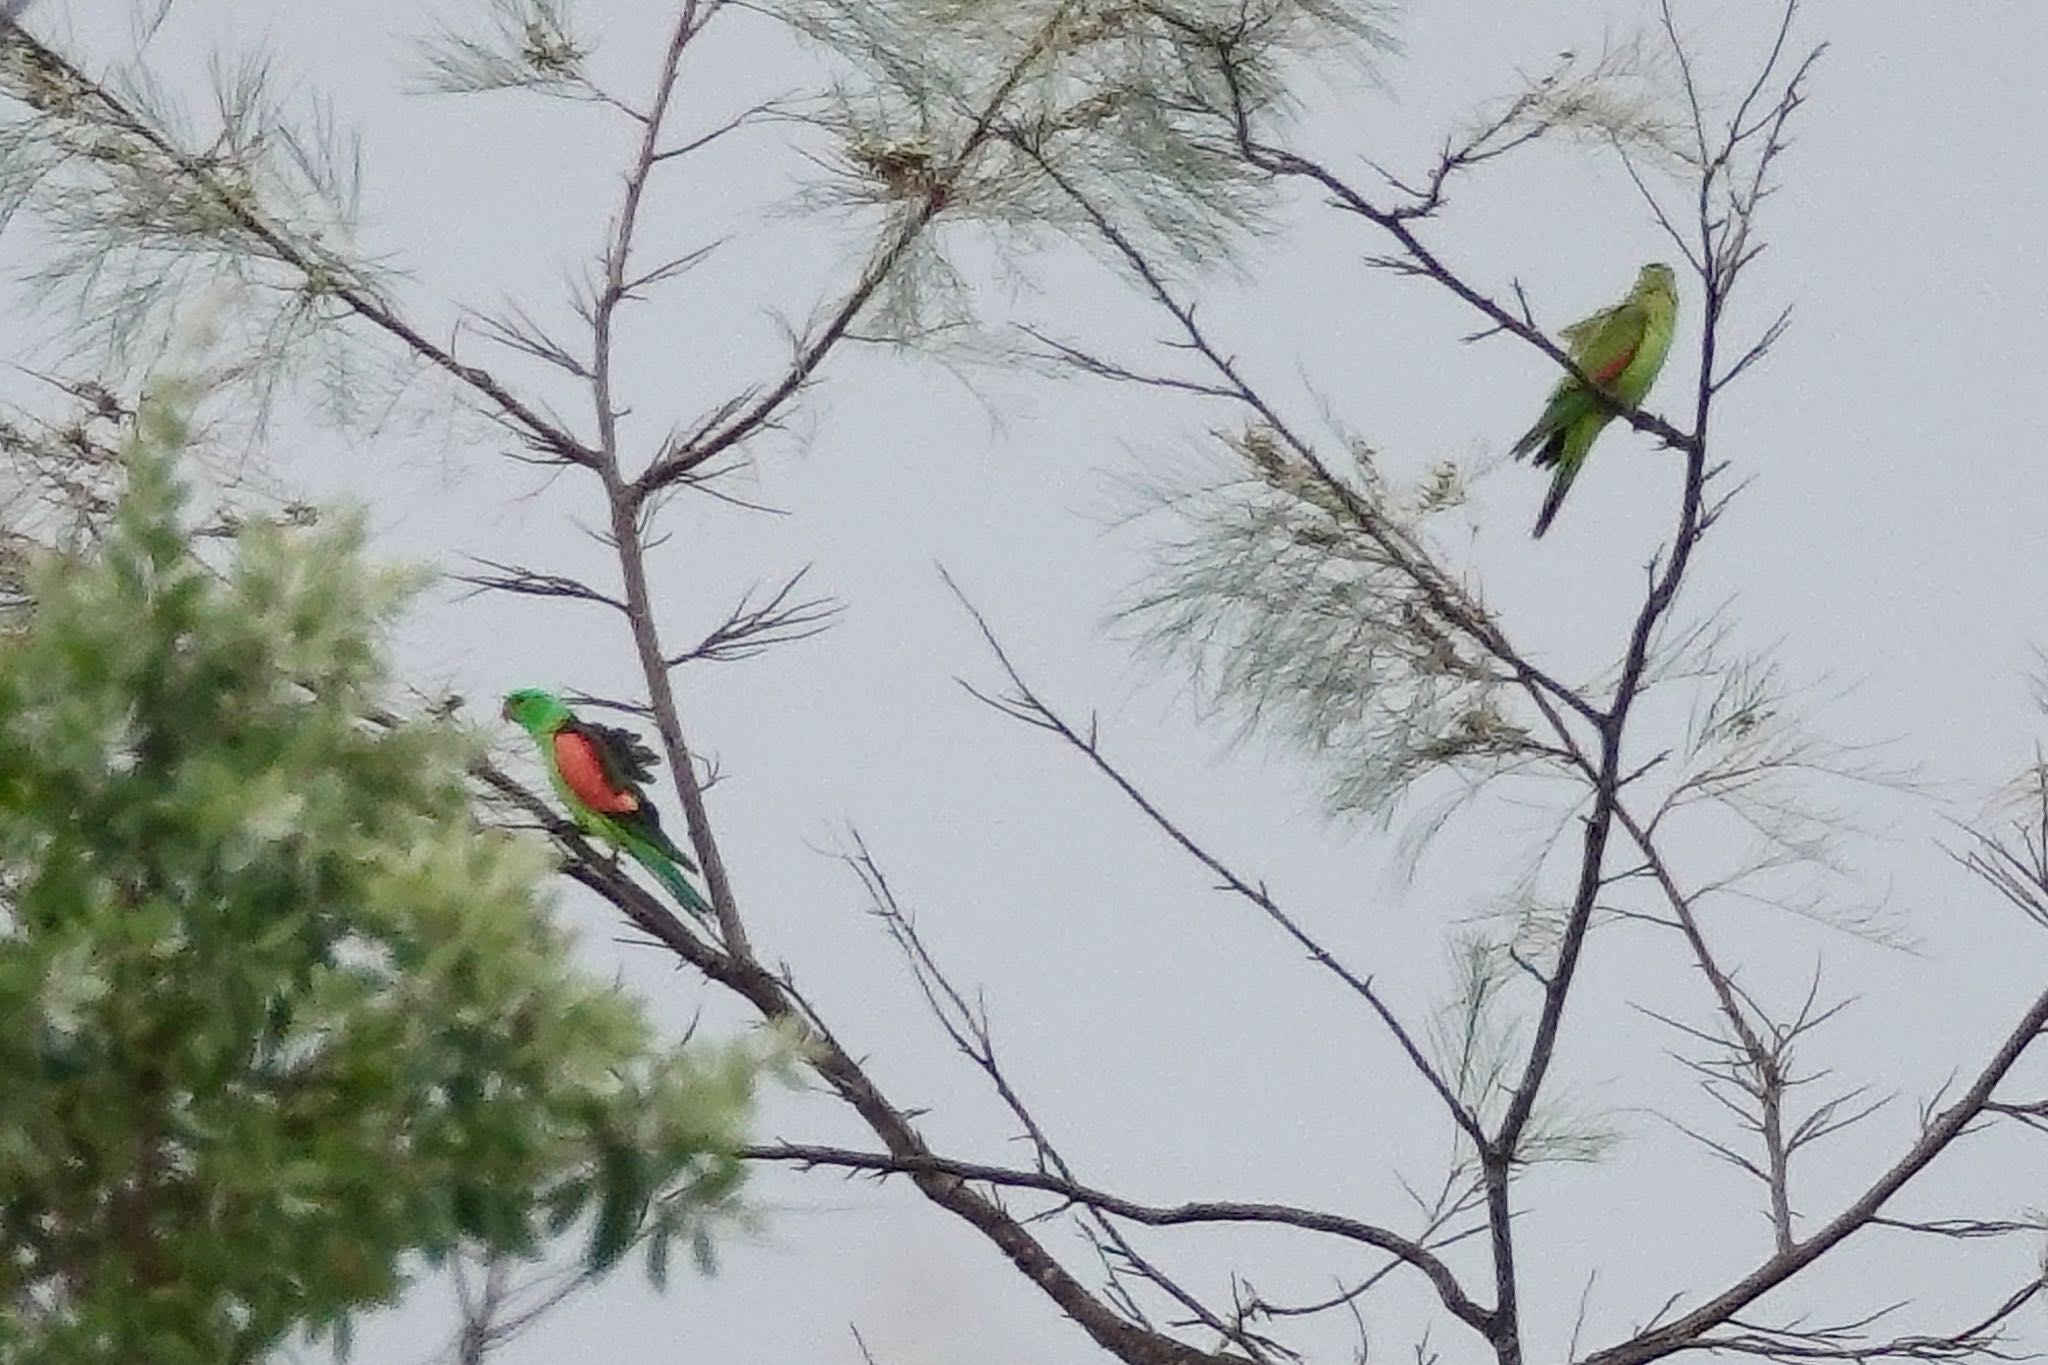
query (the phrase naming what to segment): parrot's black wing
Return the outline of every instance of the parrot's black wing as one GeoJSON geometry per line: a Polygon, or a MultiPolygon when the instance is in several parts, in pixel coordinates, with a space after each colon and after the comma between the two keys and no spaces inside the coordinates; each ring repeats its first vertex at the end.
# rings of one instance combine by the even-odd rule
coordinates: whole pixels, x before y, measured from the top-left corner
{"type": "Polygon", "coordinates": [[[653,780],[655,767],[660,763],[657,756],[634,732],[621,728],[572,719],[562,727],[585,738],[598,754],[608,780],[617,789],[635,789],[653,780]]]}

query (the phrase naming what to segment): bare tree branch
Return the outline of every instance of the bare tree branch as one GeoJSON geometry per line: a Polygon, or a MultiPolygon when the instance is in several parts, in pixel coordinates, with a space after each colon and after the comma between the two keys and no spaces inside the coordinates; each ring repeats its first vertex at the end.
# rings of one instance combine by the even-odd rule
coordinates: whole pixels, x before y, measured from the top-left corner
{"type": "Polygon", "coordinates": [[[777,645],[810,638],[831,628],[844,606],[830,597],[790,598],[812,567],[806,564],[761,602],[754,601],[755,589],[749,589],[722,622],[689,649],[666,660],[671,669],[693,661],[729,662],[752,658],[777,645]]]}
{"type": "Polygon", "coordinates": [[[934,171],[916,204],[872,259],[864,272],[818,331],[800,346],[789,368],[743,412],[647,467],[632,484],[635,498],[641,500],[743,442],[771,424],[839,342],[846,337],[856,318],[947,204],[953,184],[996,131],[998,121],[1016,91],[1055,40],[1067,20],[1071,3],[1061,3],[992,87],[951,165],[934,171]]]}
{"type": "Polygon", "coordinates": [[[617,598],[593,588],[578,579],[478,557],[475,561],[491,572],[484,573],[463,573],[451,575],[456,581],[470,585],[479,591],[495,591],[535,597],[549,597],[591,602],[624,614],[627,610],[626,604],[617,598]]]}
{"type": "MultiPolygon", "coordinates": [[[[361,319],[399,341],[407,351],[480,395],[504,423],[535,449],[564,462],[589,465],[594,453],[578,438],[514,394],[488,370],[466,363],[431,341],[366,285],[353,280],[343,264],[296,240],[201,158],[176,147],[168,136],[62,56],[12,24],[0,25],[0,51],[12,54],[27,70],[44,72],[63,88],[96,105],[106,123],[134,140],[140,150],[163,161],[167,176],[196,187],[269,255],[319,286],[361,319]]],[[[41,110],[50,106],[53,94],[32,82],[7,82],[7,92],[41,110]]]]}
{"type": "Polygon", "coordinates": [[[1990,1107],[1994,1089],[2048,1026],[2048,991],[2029,1005],[2005,1040],[1954,1103],[1932,1116],[1915,1142],[1843,1210],[1807,1238],[1765,1260],[1750,1273],[1680,1317],[1584,1357],[1580,1365],[1637,1365],[1704,1344],[1705,1338],[1771,1290],[1788,1281],[1858,1231],[1874,1224],[1886,1203],[1946,1151],[1990,1107]]]}
{"type": "Polygon", "coordinates": [[[1450,1268],[1422,1245],[1377,1227],[1341,1216],[1271,1204],[1204,1201],[1165,1206],[1147,1205],[1077,1183],[1052,1172],[1016,1170],[931,1156],[905,1160],[882,1154],[815,1145],[776,1143],[751,1146],[742,1153],[747,1159],[890,1174],[941,1173],[997,1186],[1041,1191],[1131,1222],[1157,1227],[1215,1223],[1268,1223],[1358,1242],[1390,1254],[1428,1278],[1447,1309],[1465,1323],[1484,1333],[1491,1314],[1466,1296],[1450,1268]]]}
{"type": "Polygon", "coordinates": [[[1479,1144],[1487,1139],[1479,1122],[1424,1053],[1410,1030],[1399,1020],[1370,981],[1347,968],[1285,912],[1262,887],[1241,877],[1184,832],[1102,754],[1092,728],[1085,737],[1039,699],[1022,677],[984,617],[942,568],[940,573],[973,620],[1014,690],[1011,697],[994,700],[974,694],[1005,713],[1054,734],[1079,751],[1164,833],[1218,878],[1224,888],[1253,904],[1317,962],[1369,1005],[1417,1072],[1433,1090],[1459,1128],[1479,1144]]]}

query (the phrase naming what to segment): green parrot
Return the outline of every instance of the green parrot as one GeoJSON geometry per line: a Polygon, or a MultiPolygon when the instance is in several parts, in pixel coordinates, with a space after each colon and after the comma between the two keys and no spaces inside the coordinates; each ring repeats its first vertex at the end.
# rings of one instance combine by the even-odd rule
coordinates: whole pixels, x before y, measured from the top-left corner
{"type": "Polygon", "coordinates": [[[632,732],[579,720],[560,699],[541,689],[521,689],[505,695],[502,715],[525,729],[535,742],[557,792],[580,829],[633,856],[692,914],[709,915],[711,907],[683,876],[685,870],[696,873],[697,867],[662,830],[654,806],[647,800],[641,785],[651,780],[656,757],[632,732]]]}
{"type": "MultiPolygon", "coordinates": [[[[1564,328],[1561,334],[1573,362],[1612,398],[1630,409],[1644,400],[1664,363],[1674,334],[1678,300],[1674,270],[1664,263],[1643,266],[1629,295],[1620,304],[1564,328]]],[[[1597,436],[1612,419],[1613,411],[1599,403],[1581,380],[1569,374],[1557,383],[1539,420],[1513,447],[1515,457],[1532,456],[1536,466],[1556,468],[1552,483],[1533,530],[1536,537],[1544,536],[1597,436]]]]}

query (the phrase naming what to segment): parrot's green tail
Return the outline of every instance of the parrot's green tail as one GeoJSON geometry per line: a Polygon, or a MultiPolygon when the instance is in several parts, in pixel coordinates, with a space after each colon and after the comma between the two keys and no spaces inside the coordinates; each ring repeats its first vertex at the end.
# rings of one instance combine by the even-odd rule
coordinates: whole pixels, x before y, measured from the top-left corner
{"type": "Polygon", "coordinates": [[[1534,526],[1533,534],[1534,538],[1541,538],[1549,528],[1560,507],[1576,475],[1577,469],[1560,463],[1534,526]]]}
{"type": "Polygon", "coordinates": [[[634,839],[628,845],[628,851],[654,876],[685,910],[692,914],[707,917],[712,914],[712,907],[690,884],[682,871],[672,859],[640,839],[634,839]]]}

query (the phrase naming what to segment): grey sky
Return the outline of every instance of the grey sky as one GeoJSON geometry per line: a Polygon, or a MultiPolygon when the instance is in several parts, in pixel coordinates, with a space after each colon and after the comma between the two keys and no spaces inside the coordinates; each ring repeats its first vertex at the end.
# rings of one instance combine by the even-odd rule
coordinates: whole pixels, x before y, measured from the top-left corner
{"type": "MultiPolygon", "coordinates": [[[[958,980],[983,985],[1006,1065],[1087,1179],[1141,1199],[1287,1199],[1411,1227],[1397,1176],[1428,1183],[1449,1135],[1363,1012],[1052,744],[977,707],[953,682],[992,670],[932,567],[943,561],[1052,700],[1102,715],[1107,745],[1171,811],[1273,890],[1421,1020],[1445,980],[1448,929],[1498,899],[1538,823],[1498,809],[1456,826],[1412,875],[1389,834],[1326,823],[1297,759],[1228,738],[1100,626],[1143,560],[1143,537],[1111,528],[1117,479],[1168,469],[1221,413],[1099,387],[980,373],[975,394],[936,367],[860,352],[835,358],[788,436],[763,442],[754,492],[787,518],[680,500],[656,572],[668,630],[680,640],[716,622],[744,586],[815,561],[814,583],[850,605],[825,638],[683,682],[685,720],[725,772],[712,806],[764,957],[781,960],[943,1151],[1023,1162],[988,1094],[946,1050],[849,876],[822,853],[856,823],[958,980]]],[[[1762,227],[1772,247],[1747,284],[1738,335],[1794,303],[1794,330],[1720,410],[1716,449],[1753,482],[1708,540],[1687,609],[1733,598],[1740,639],[1814,685],[1824,732],[1878,741],[1967,810],[2029,758],[2041,726],[2024,681],[2048,629],[2048,501],[2035,396],[2048,365],[2047,9],[1867,1],[1811,7],[1803,37],[1831,41],[1762,227]]],[[[200,89],[214,49],[271,50],[284,88],[323,91],[364,138],[366,244],[411,270],[406,303],[445,336],[459,306],[519,301],[552,320],[612,214],[627,130],[601,110],[504,97],[407,96],[407,41],[466,5],[177,2],[144,59],[173,88],[200,89]]],[[[765,1174],[760,1228],[727,1239],[722,1274],[653,1295],[632,1271],[562,1307],[501,1359],[856,1361],[852,1323],[885,1365],[1092,1361],[1091,1345],[975,1236],[901,1187],[765,1174]]],[[[1562,1353],[1590,1271],[1583,1344],[1604,1344],[1650,1317],[1671,1292],[1721,1285],[1769,1250],[1759,1192],[1643,1111],[1708,1113],[1636,1002],[1700,1021],[1707,999],[1670,944],[1625,926],[1597,937],[1560,1061],[1560,1090],[1627,1138],[1605,1165],[1538,1172],[1523,1187],[1532,1360],[1562,1353]]],[[[1846,788],[1840,804],[1875,832],[1843,846],[1925,950],[1885,951],[1772,913],[1724,910],[1719,925],[1756,990],[1795,998],[1824,956],[1826,989],[1860,1000],[1819,1042],[1841,1074],[1903,1098],[1804,1171],[1802,1212],[1822,1218],[1895,1151],[1925,1095],[1980,1054],[2039,985],[2048,945],[1949,862],[1933,806],[1846,788]]],[[[1375,240],[1306,201],[1240,280],[1199,285],[1208,324],[1302,413],[1324,399],[1397,468],[1491,463],[1531,418],[1552,376],[1515,341],[1460,346],[1475,320],[1434,287],[1365,270],[1375,240]]],[[[768,134],[658,183],[652,244],[684,249],[740,227],[746,234],[630,326],[626,382],[643,444],[779,362],[776,308],[799,320],[853,269],[854,226],[757,213],[805,169],[768,134]]],[[[1451,549],[1527,646],[1571,676],[1610,658],[1678,485],[1678,460],[1609,434],[1548,539],[1526,539],[1543,478],[1513,465],[1484,476],[1451,549]]],[[[362,498],[389,553],[421,559],[486,554],[610,580],[601,550],[578,533],[600,510],[577,473],[547,484],[464,429],[345,435],[289,424],[287,475],[310,490],[362,498]]],[[[1633,31],[1648,6],[1443,0],[1408,7],[1380,89],[1334,72],[1315,96],[1307,140],[1333,162],[1418,167],[1465,113],[1555,57],[1633,31]]],[[[1490,288],[1519,278],[1552,328],[1607,302],[1666,247],[1617,167],[1591,149],[1547,149],[1462,188],[1431,240],[1490,288]]],[[[525,682],[633,691],[625,639],[590,613],[436,595],[401,640],[412,677],[484,700],[525,682]]],[[[1874,1307],[1914,1290],[1933,1311],[1900,1326],[1954,1322],[2025,1273],[2034,1247],[1955,1254],[1937,1282],[1867,1246],[1770,1306],[1874,1307]]],[[[1052,248],[1020,292],[987,284],[988,313],[1045,322],[1077,340],[1141,347],[1162,328],[1081,252],[1052,248]]],[[[1176,1234],[1147,1241],[1211,1290],[1234,1264],[1272,1295],[1312,1296],[1375,1262],[1307,1236],[1176,1234]]],[[[738,14],[685,70],[684,130],[807,78],[763,22],[738,14]]],[[[602,907],[565,892],[560,907],[591,955],[680,1028],[704,1001],[718,1026],[743,1018],[650,952],[618,947],[602,907]]],[[[2046,1174],[2038,1147],[2005,1136],[1959,1148],[1914,1208],[1991,1213],[2046,1174]]],[[[1717,88],[1748,76],[1777,7],[1694,3],[1681,11],[1717,88]]],[[[33,11],[35,28],[100,65],[134,52],[127,0],[77,0],[33,11]]],[[[666,5],[584,0],[613,84],[638,91],[666,5]]],[[[438,1286],[364,1332],[359,1360],[422,1360],[453,1322],[438,1286]]],[[[786,1094],[771,1102],[767,1135],[865,1143],[834,1101],[786,1094]]],[[[1376,1349],[1406,1358],[1425,1295],[1400,1276],[1368,1315],[1376,1349]]],[[[1447,1363],[1478,1359],[1477,1343],[1441,1324],[1430,1342],[1447,1363]]],[[[1686,327],[1661,394],[1690,383],[1686,327]]]]}

